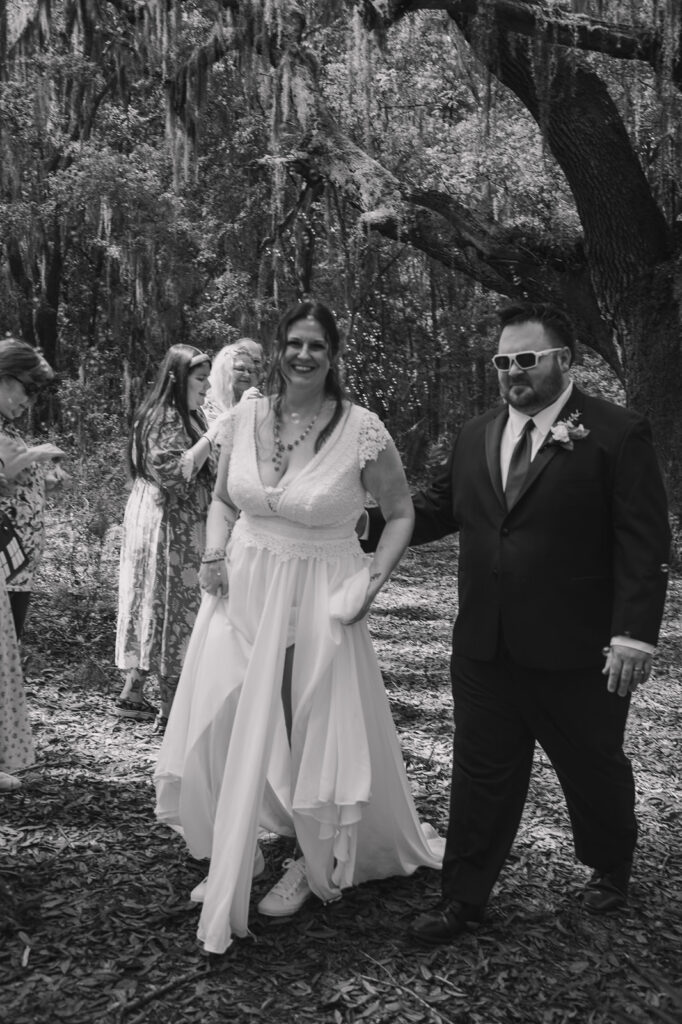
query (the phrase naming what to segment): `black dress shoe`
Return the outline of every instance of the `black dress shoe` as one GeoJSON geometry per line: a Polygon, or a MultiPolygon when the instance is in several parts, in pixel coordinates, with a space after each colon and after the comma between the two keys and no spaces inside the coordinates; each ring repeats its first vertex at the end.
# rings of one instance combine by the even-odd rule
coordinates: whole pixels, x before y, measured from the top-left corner
{"type": "Polygon", "coordinates": [[[427,944],[434,945],[450,941],[467,928],[468,924],[478,924],[483,920],[484,912],[484,907],[479,905],[464,903],[456,900],[442,899],[432,910],[420,915],[413,921],[408,930],[410,937],[427,944]]]}
{"type": "Polygon", "coordinates": [[[609,871],[595,870],[585,889],[584,896],[584,905],[589,912],[595,914],[601,914],[610,912],[626,905],[629,879],[631,870],[631,863],[627,862],[609,871]]]}

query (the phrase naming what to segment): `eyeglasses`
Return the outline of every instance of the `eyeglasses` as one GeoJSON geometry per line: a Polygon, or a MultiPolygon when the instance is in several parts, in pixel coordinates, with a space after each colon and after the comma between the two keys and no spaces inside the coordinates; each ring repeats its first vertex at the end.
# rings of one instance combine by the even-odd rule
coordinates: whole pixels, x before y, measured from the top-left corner
{"type": "Polygon", "coordinates": [[[512,363],[522,370],[528,370],[536,367],[540,358],[551,353],[561,351],[564,346],[535,351],[534,350],[518,352],[514,354],[497,354],[492,357],[492,363],[498,371],[507,372],[511,369],[512,363]]]}

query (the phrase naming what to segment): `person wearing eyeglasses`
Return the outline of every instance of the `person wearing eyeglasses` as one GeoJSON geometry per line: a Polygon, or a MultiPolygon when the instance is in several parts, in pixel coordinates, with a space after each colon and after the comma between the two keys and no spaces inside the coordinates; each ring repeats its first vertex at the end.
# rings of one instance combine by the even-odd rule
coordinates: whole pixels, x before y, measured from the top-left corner
{"type": "Polygon", "coordinates": [[[21,788],[22,781],[15,773],[28,767],[35,762],[33,741],[27,713],[19,643],[31,594],[33,574],[39,562],[43,547],[46,482],[51,475],[48,467],[65,453],[51,442],[30,446],[24,440],[18,424],[31,407],[40,389],[53,378],[53,371],[41,354],[30,345],[19,339],[9,336],[0,339],[0,512],[7,516],[13,532],[26,556],[25,564],[9,575],[6,582],[4,563],[0,575],[0,794],[21,788]]]}
{"type": "Polygon", "coordinates": [[[4,474],[8,482],[5,493],[0,496],[0,512],[7,513],[27,557],[26,565],[7,585],[17,638],[21,640],[32,591],[33,577],[41,559],[44,543],[44,519],[47,490],[54,490],[69,478],[58,463],[66,453],[51,442],[28,446],[18,425],[34,403],[41,389],[54,378],[53,370],[39,351],[20,339],[8,336],[0,340],[0,440],[3,444],[4,474]]]}
{"type": "Polygon", "coordinates": [[[249,398],[257,398],[261,396],[259,389],[263,363],[263,350],[261,344],[247,336],[223,347],[217,354],[213,361],[209,378],[209,387],[203,409],[207,421],[210,425],[217,417],[238,404],[245,395],[249,398]]]}
{"type": "MultiPolygon", "coordinates": [[[[625,905],[637,833],[632,769],[622,747],[632,691],[649,676],[664,605],[670,537],[665,492],[647,421],[637,413],[581,392],[570,379],[576,344],[569,317],[549,305],[518,304],[501,311],[498,351],[493,359],[504,403],[463,425],[447,463],[432,484],[414,497],[416,520],[411,544],[420,544],[459,532],[459,605],[453,633],[452,676],[455,727],[449,828],[443,866],[441,902],[416,918],[409,929],[414,940],[429,944],[447,942],[484,917],[484,908],[513,843],[525,803],[536,741],[541,745],[557,773],[567,804],[577,859],[593,871],[583,892],[584,909],[599,915],[625,905]]],[[[374,511],[368,549],[379,523],[374,511]]]]}
{"type": "MultiPolygon", "coordinates": [[[[27,711],[19,645],[16,634],[6,583],[6,577],[13,567],[12,561],[3,557],[0,561],[0,795],[20,788],[23,782],[14,772],[29,767],[35,760],[32,735],[27,711]]],[[[4,470],[5,465],[15,457],[15,445],[0,430],[0,496],[11,494],[13,485],[4,470]]],[[[3,398],[3,386],[0,378],[0,406],[3,398]]]]}

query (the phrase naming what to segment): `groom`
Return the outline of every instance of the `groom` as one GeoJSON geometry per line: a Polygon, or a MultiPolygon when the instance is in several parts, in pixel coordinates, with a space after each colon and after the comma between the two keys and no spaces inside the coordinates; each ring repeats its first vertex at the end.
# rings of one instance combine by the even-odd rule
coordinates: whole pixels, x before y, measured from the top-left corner
{"type": "Polygon", "coordinates": [[[583,897],[586,910],[602,914],[625,904],[637,831],[633,774],[622,746],[631,692],[649,676],[664,603],[670,538],[665,493],[646,421],[636,413],[581,393],[570,378],[575,342],[571,324],[560,310],[530,303],[503,310],[496,366],[503,405],[464,424],[445,468],[427,490],[415,496],[416,523],[412,543],[419,544],[459,531],[459,611],[454,628],[451,666],[455,727],[450,816],[442,876],[442,901],[411,923],[411,936],[430,945],[451,940],[470,923],[482,920],[485,904],[512,845],[524,808],[536,740],[543,747],[559,778],[567,804],[577,858],[593,870],[583,897]]]}

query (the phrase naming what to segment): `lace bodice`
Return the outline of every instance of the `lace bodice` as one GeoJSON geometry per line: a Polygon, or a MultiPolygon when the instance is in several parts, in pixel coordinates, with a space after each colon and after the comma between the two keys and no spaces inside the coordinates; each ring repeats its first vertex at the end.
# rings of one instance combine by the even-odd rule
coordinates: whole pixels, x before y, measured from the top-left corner
{"type": "Polygon", "coordinates": [[[349,405],[332,435],[301,472],[283,487],[265,487],[259,476],[256,443],[256,429],[257,417],[267,399],[240,403],[234,417],[229,422],[221,438],[221,448],[230,452],[228,490],[232,501],[250,517],[273,517],[309,528],[332,529],[344,534],[343,526],[352,531],[365,504],[366,492],[361,479],[361,473],[367,462],[375,459],[388,444],[389,434],[377,416],[360,406],[349,405]]]}

